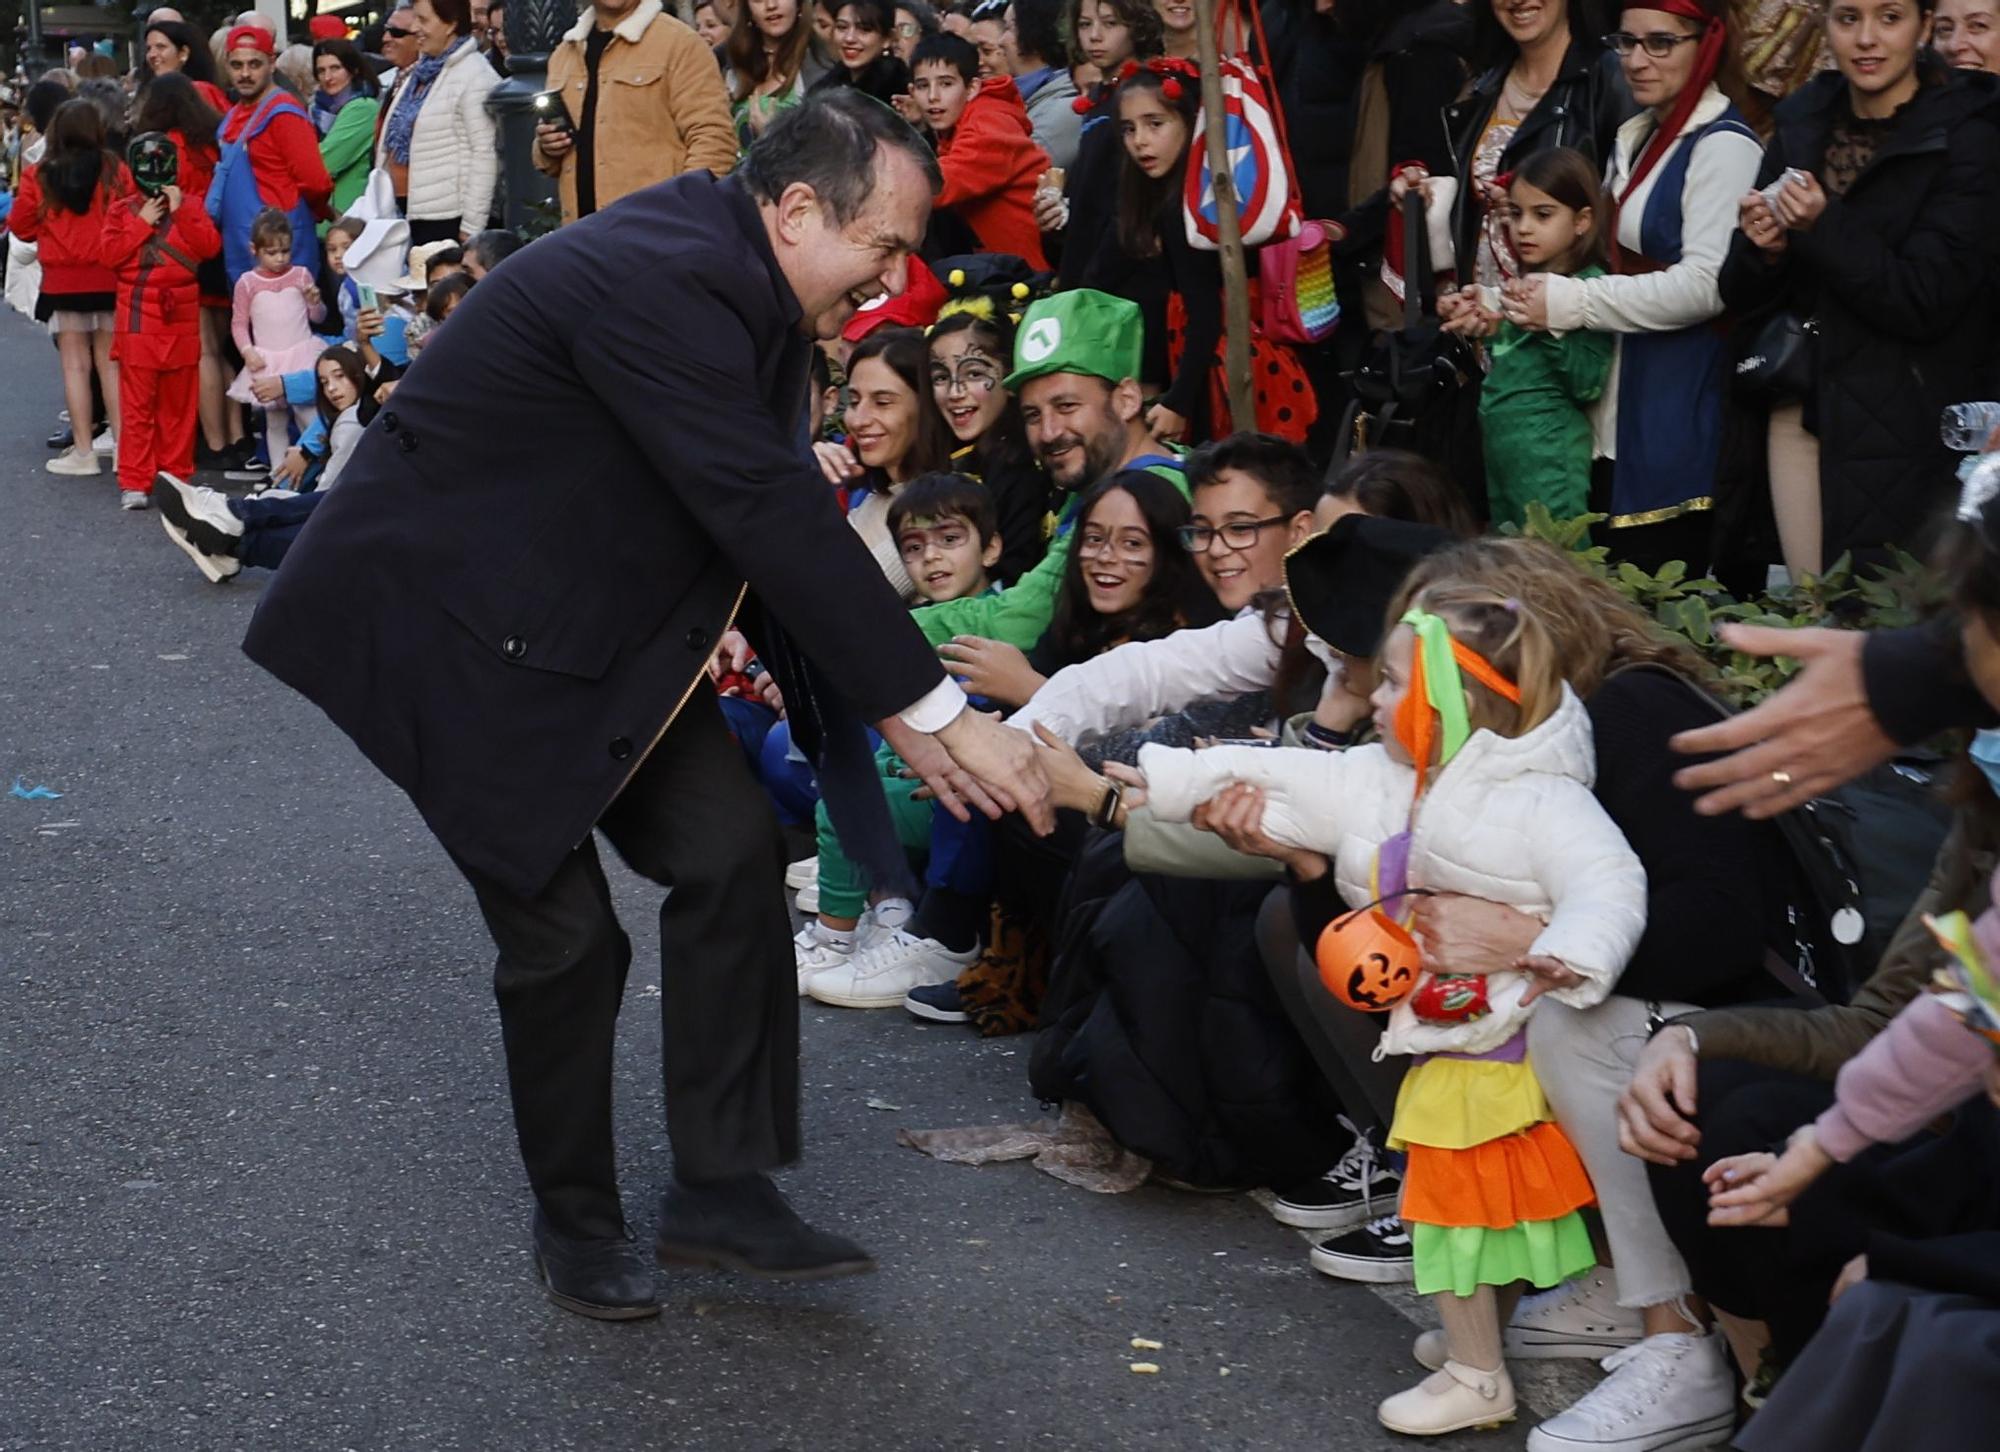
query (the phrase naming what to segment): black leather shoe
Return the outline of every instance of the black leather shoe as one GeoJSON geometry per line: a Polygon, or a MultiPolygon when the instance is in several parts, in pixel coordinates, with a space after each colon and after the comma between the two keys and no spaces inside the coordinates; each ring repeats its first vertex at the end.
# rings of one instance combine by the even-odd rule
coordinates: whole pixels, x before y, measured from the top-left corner
{"type": "Polygon", "coordinates": [[[549,1298],[563,1309],[594,1319],[616,1321],[650,1318],[661,1314],[652,1272],[638,1244],[629,1237],[613,1239],[581,1239],[557,1233],[537,1207],[531,1229],[537,1273],[544,1282],[549,1298]]]}
{"type": "Polygon", "coordinates": [[[656,1248],[661,1265],[706,1265],[773,1279],[798,1280],[826,1278],[874,1271],[876,1263],[866,1250],[846,1239],[806,1225],[768,1178],[760,1174],[700,1185],[677,1183],[663,1196],[656,1248]]]}

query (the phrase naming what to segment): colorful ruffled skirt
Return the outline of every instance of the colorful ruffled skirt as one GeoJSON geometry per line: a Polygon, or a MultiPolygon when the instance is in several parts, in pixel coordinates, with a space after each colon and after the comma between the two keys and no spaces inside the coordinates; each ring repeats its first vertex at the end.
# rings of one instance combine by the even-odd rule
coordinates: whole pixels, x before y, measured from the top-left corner
{"type": "Polygon", "coordinates": [[[1556,1124],[1525,1054],[1510,1062],[1504,1049],[1489,1057],[1430,1056],[1412,1067],[1401,1085],[1391,1132],[1391,1146],[1408,1152],[1401,1214],[1411,1235],[1417,1292],[1471,1296],[1479,1285],[1501,1286],[1520,1281],[1545,1289],[1592,1267],[1597,1257],[1579,1212],[1594,1202],[1594,1191],[1575,1150],[1556,1124]]]}

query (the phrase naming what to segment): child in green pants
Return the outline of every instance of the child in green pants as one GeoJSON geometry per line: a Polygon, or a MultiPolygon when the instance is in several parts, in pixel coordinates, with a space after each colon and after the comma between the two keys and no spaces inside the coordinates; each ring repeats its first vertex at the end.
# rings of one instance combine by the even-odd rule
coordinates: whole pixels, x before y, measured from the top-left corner
{"type": "MultiPolygon", "coordinates": [[[[930,473],[912,481],[896,496],[886,522],[922,605],[992,592],[988,571],[998,562],[1004,546],[992,497],[978,480],[958,473],[930,473]]],[[[914,906],[900,897],[869,904],[869,883],[842,851],[823,802],[816,810],[819,912],[794,938],[801,994],[809,977],[852,956],[860,936],[903,927],[914,906]]],[[[904,775],[901,761],[885,743],[876,757],[897,838],[906,849],[922,853],[930,843],[934,804],[914,797],[922,782],[904,775]]]]}
{"type": "MultiPolygon", "coordinates": [[[[1609,377],[1615,340],[1609,333],[1579,330],[1560,335],[1502,320],[1490,345],[1491,367],[1482,387],[1479,408],[1492,523],[1523,524],[1528,504],[1539,499],[1558,520],[1586,513],[1595,440],[1589,406],[1601,397],[1609,377]]],[[[1601,275],[1602,237],[1597,225],[1599,185],[1595,168],[1579,151],[1555,147],[1530,157],[1514,172],[1509,189],[1508,230],[1524,270],[1585,277],[1601,275]]]]}

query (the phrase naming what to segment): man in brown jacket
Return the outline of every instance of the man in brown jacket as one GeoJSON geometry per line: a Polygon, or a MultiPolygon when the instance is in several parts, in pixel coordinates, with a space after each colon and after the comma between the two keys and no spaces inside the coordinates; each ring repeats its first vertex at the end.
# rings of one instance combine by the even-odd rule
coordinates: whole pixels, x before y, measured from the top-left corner
{"type": "Polygon", "coordinates": [[[687,171],[705,169],[721,176],[734,168],[738,150],[728,102],[714,55],[691,28],[663,11],[660,0],[599,0],[586,9],[549,58],[549,86],[562,95],[570,126],[545,121],[538,125],[535,159],[541,170],[559,179],[564,223],[576,221],[632,192],[687,171]]]}

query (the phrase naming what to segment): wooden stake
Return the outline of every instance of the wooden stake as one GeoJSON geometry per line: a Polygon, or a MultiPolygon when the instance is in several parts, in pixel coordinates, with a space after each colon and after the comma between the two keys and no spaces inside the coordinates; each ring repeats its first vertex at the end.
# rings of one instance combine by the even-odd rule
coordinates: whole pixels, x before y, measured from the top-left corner
{"type": "Polygon", "coordinates": [[[1198,60],[1200,66],[1206,149],[1218,218],[1220,260],[1224,283],[1225,373],[1232,429],[1245,430],[1255,427],[1253,382],[1250,373],[1250,315],[1246,258],[1228,150],[1215,0],[1196,0],[1198,60]]]}

